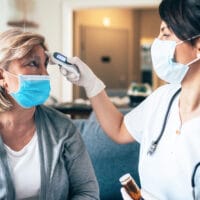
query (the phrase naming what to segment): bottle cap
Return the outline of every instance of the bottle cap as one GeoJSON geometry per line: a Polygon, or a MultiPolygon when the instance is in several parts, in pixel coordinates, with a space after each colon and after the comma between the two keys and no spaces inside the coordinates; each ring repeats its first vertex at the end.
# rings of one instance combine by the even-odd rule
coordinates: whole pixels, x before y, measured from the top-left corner
{"type": "Polygon", "coordinates": [[[128,173],[126,174],[125,174],[119,178],[119,180],[121,183],[123,185],[128,184],[126,183],[132,179],[132,178],[130,174],[128,173]]]}

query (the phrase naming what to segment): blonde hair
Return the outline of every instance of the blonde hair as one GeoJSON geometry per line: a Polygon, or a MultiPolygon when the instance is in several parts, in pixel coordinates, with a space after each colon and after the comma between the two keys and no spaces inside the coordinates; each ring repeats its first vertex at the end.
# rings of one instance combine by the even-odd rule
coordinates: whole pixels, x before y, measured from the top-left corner
{"type": "MultiPolygon", "coordinates": [[[[0,34],[0,67],[6,69],[8,68],[10,62],[14,60],[23,58],[25,56],[37,45],[41,45],[44,49],[45,50],[47,50],[47,47],[45,43],[45,39],[42,35],[30,32],[25,32],[21,29],[17,28],[12,28],[0,34]]],[[[12,108],[12,104],[9,99],[3,87],[0,86],[0,112],[7,111],[5,110],[9,110],[12,108]]]]}

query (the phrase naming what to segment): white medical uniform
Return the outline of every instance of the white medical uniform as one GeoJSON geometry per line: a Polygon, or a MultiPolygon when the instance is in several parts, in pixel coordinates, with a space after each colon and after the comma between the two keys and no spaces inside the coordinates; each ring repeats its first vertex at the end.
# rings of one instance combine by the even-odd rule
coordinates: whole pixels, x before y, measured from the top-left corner
{"type": "MultiPolygon", "coordinates": [[[[153,155],[148,155],[147,153],[152,142],[156,140],[162,128],[166,112],[171,98],[180,87],[180,85],[167,84],[158,89],[137,107],[127,114],[124,119],[126,127],[130,133],[140,144],[139,171],[140,179],[142,188],[161,200],[193,200],[192,191],[191,178],[195,166],[200,160],[200,116],[190,120],[181,125],[179,110],[179,95],[174,99],[168,118],[166,127],[163,135],[153,155]],[[177,130],[181,132],[177,135],[177,130]]],[[[195,179],[200,180],[200,173],[197,173],[195,179]]]]}

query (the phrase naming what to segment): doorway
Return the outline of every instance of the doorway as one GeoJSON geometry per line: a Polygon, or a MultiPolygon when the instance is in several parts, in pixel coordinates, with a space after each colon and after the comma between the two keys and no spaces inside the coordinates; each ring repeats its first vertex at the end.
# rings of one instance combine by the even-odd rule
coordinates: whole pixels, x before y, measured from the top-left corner
{"type": "MultiPolygon", "coordinates": [[[[74,55],[79,57],[86,63],[87,63],[97,76],[105,82],[108,90],[112,90],[119,89],[120,91],[124,88],[127,90],[131,82],[148,82],[154,85],[151,78],[152,68],[151,63],[148,62],[148,73],[146,73],[146,61],[145,64],[145,69],[141,50],[143,46],[150,45],[153,39],[154,39],[158,32],[160,24],[158,14],[156,9],[124,9],[111,8],[107,9],[90,9],[78,10],[74,12],[74,29],[73,51],[74,55]],[[105,19],[109,20],[109,26],[104,24],[105,19]]],[[[81,88],[75,86],[73,89],[73,98],[83,98],[85,94],[81,88]]]]}
{"type": "MultiPolygon", "coordinates": [[[[81,48],[80,55],[82,60],[90,66],[90,67],[95,73],[105,84],[107,89],[127,89],[128,85],[128,53],[129,55],[128,48],[128,31],[125,29],[106,28],[102,27],[85,26],[81,26],[80,36],[81,48]]],[[[81,88],[80,93],[78,97],[85,98],[85,93],[81,88]]]]}

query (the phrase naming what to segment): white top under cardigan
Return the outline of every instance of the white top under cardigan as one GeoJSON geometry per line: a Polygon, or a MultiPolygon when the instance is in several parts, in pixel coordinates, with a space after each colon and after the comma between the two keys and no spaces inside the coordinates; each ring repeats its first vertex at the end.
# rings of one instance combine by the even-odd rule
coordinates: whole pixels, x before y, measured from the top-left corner
{"type": "Polygon", "coordinates": [[[29,143],[22,149],[19,151],[15,151],[5,145],[8,156],[8,161],[10,165],[11,171],[16,193],[16,198],[19,199],[38,199],[39,192],[41,183],[40,168],[40,162],[38,144],[38,140],[37,133],[35,133],[33,137],[29,143]]]}

